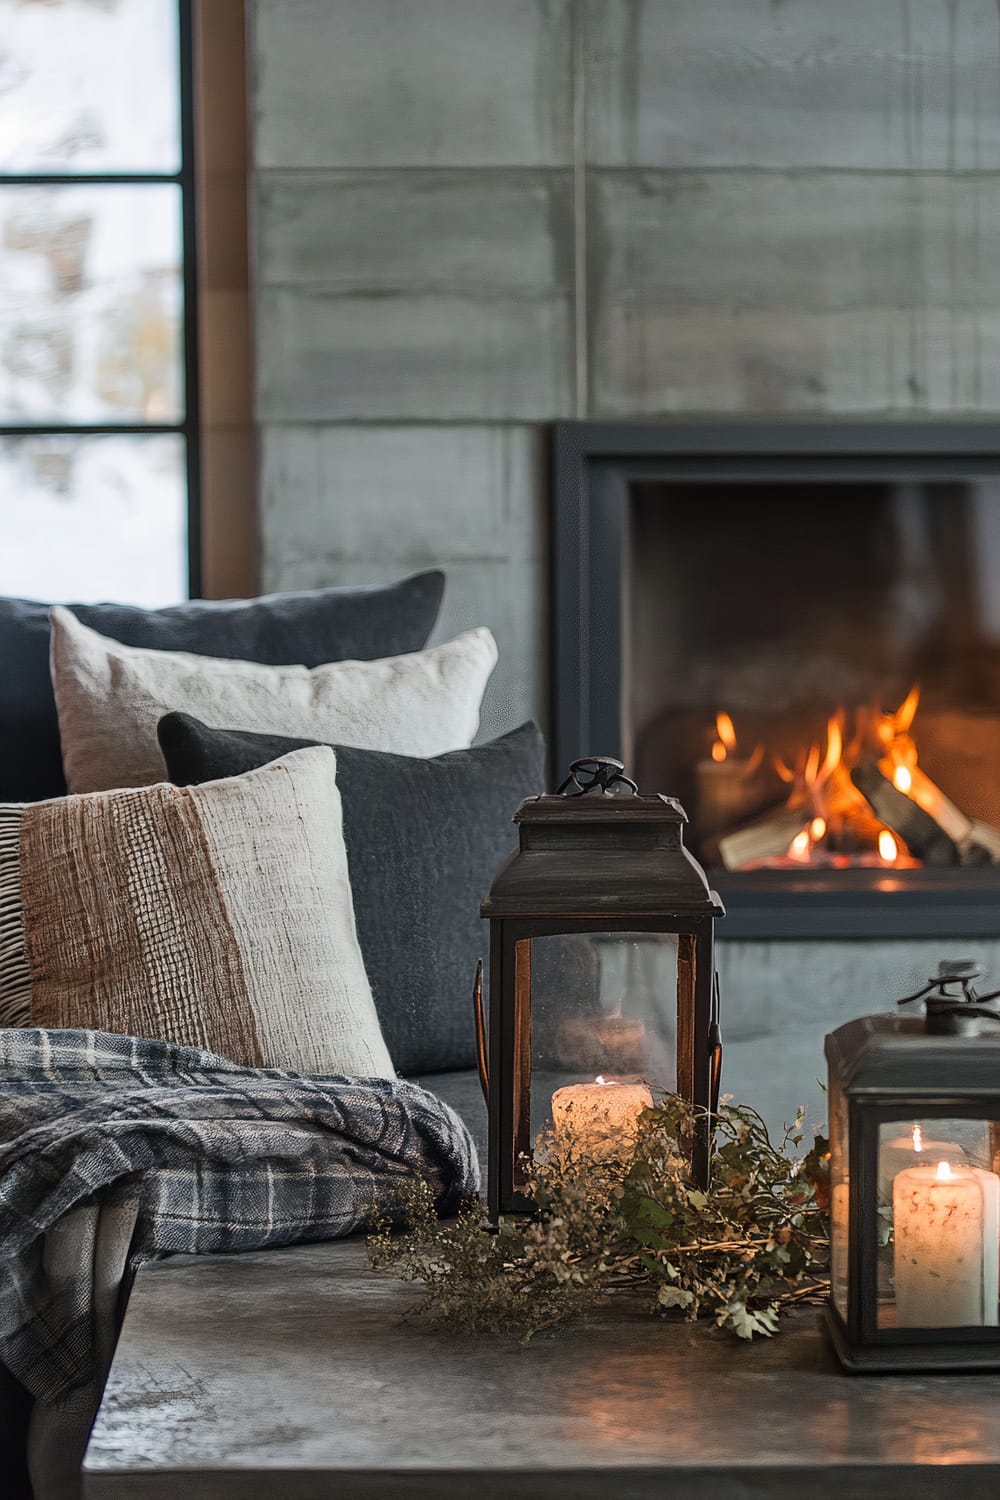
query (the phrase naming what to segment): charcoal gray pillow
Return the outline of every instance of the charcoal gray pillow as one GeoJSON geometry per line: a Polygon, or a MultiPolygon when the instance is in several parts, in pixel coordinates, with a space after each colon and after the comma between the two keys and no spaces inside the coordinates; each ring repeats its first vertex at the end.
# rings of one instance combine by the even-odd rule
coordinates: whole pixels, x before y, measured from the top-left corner
{"type": "MultiPolygon", "coordinates": [[[[334,745],[358,935],[385,1040],[396,1069],[403,1074],[469,1068],[475,1064],[472,994],[476,960],[487,953],[487,929],[478,912],[498,867],[517,841],[511,820],[522,799],[544,789],[544,742],[536,725],[527,724],[490,743],[426,760],[334,745]]],[[[172,781],[183,786],[239,775],[315,741],[210,728],[188,714],[172,713],[159,720],[159,742],[172,781]]]]}
{"type": "MultiPolygon", "coordinates": [[[[372,660],[422,650],[436,622],[444,586],[444,574],[430,570],[385,587],[327,589],[231,601],[193,601],[153,611],[119,604],[72,605],[73,613],[88,627],[125,645],[276,665],[300,664],[309,667],[342,660],[372,660]]],[[[55,707],[49,672],[49,604],[0,597],[0,802],[36,801],[66,792],[55,707]]]]}

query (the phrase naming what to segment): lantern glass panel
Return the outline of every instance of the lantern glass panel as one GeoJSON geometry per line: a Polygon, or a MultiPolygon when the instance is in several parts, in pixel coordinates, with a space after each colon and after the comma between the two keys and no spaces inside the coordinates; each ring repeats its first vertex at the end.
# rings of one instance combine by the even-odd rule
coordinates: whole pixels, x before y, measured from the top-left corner
{"type": "Polygon", "coordinates": [[[979,1118],[927,1115],[883,1122],[879,1128],[877,1233],[878,1237],[878,1293],[877,1322],[879,1329],[996,1327],[998,1323],[1000,1256],[1000,1178],[994,1169],[997,1125],[979,1118]]]}
{"type": "Polygon", "coordinates": [[[534,938],[531,943],[530,972],[531,1018],[531,1139],[553,1123],[552,1098],[557,1089],[604,1080],[617,1085],[641,1081],[672,1092],[677,1086],[678,938],[674,933],[585,933],[534,938]]]}

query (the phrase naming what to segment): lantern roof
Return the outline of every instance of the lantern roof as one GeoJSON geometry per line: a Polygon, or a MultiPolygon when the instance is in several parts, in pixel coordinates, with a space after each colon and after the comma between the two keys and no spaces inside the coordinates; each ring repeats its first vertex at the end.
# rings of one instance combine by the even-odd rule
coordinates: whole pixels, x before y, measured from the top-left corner
{"type": "Polygon", "coordinates": [[[521,804],[513,819],[519,830],[519,846],[498,873],[481,911],[484,917],[624,919],[630,917],[687,919],[725,916],[724,907],[699,863],[683,845],[683,829],[688,817],[678,800],[658,794],[640,794],[621,772],[621,763],[599,758],[575,764],[563,788],[572,783],[577,790],[529,798],[521,804]],[[616,773],[580,787],[580,766],[618,767],[616,773]],[[622,794],[606,789],[622,782],[622,794]]]}
{"type": "Polygon", "coordinates": [[[929,1031],[923,1018],[891,1012],[862,1017],[845,1024],[827,1036],[825,1050],[831,1073],[849,1097],[880,1096],[949,1096],[956,1098],[980,1095],[1000,1096],[1000,1026],[987,1022],[958,1034],[929,1031]]]}

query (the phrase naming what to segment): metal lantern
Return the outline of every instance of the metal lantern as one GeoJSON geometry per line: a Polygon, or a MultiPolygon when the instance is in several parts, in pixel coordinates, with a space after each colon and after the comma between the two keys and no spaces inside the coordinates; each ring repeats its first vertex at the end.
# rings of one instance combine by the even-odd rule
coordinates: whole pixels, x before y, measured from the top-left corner
{"type": "Polygon", "coordinates": [[[489,1207],[492,1217],[525,1208],[524,1167],[540,1128],[585,1130],[602,1119],[609,1128],[612,1152],[650,1096],[648,1085],[670,1089],[700,1108],[690,1146],[694,1179],[708,1183],[712,1112],[717,1104],[721,1054],[713,926],[725,909],[682,840],[686,814],[678,802],[662,795],[640,795],[618,761],[599,757],[575,762],[557,794],[528,798],[515,813],[520,845],[498,873],[481,913],[490,923],[489,1014],[487,1026],[479,987],[477,998],[480,1068],[489,1115],[489,1207]]]}
{"type": "Polygon", "coordinates": [[[1000,1369],[1000,993],[977,995],[977,966],[961,962],[941,965],[935,979],[900,1004],[924,1001],[926,1015],[883,1014],[852,1021],[827,1037],[831,1150],[831,1296],[826,1318],[841,1362],[851,1370],[1000,1369]]]}

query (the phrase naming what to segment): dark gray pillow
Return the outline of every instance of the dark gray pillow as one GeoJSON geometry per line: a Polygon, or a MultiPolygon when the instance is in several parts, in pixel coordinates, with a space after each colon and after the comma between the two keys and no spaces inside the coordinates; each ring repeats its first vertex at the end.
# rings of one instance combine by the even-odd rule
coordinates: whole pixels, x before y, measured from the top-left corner
{"type": "MultiPolygon", "coordinates": [[[[444,586],[444,574],[430,570],[385,587],[334,588],[232,601],[193,601],[153,611],[119,604],[71,605],[76,616],[94,630],[126,645],[277,665],[300,664],[310,667],[338,660],[369,660],[422,650],[436,622],[444,586]]],[[[32,801],[65,794],[57,720],[49,673],[49,604],[0,597],[0,802],[32,801]]]]}
{"type": "MultiPolygon", "coordinates": [[[[346,844],[359,939],[385,1039],[395,1067],[403,1074],[460,1069],[476,1065],[472,994],[476,960],[487,953],[487,928],[478,911],[499,866],[517,841],[511,819],[523,799],[544,789],[544,741],[536,725],[527,724],[490,743],[425,760],[335,745],[346,844]]],[[[245,732],[212,729],[188,715],[173,712],[159,720],[159,741],[172,781],[186,785],[242,774],[289,752],[317,742],[245,732]]]]}

